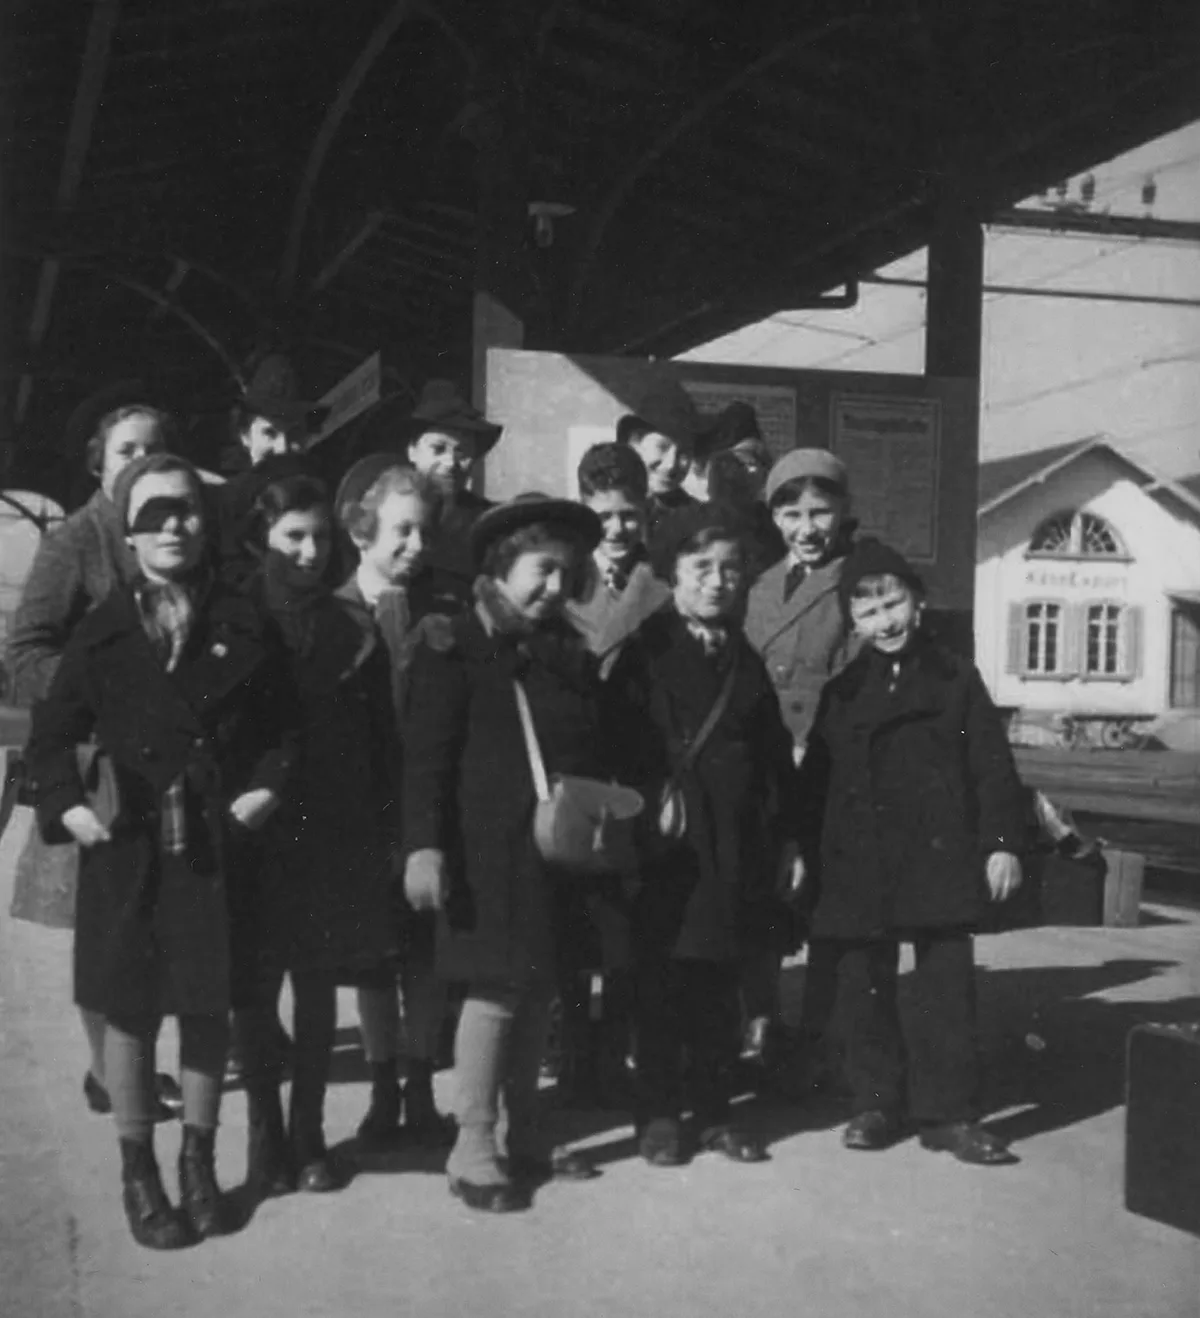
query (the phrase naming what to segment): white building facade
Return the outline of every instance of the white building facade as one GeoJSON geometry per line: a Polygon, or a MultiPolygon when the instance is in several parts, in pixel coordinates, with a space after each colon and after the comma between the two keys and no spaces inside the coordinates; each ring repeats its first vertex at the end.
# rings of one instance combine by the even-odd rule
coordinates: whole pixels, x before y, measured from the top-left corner
{"type": "Polygon", "coordinates": [[[1025,469],[982,470],[977,559],[975,627],[977,661],[999,706],[1020,712],[1017,720],[1062,714],[1091,724],[1101,744],[1122,744],[1123,728],[1200,703],[1200,499],[1174,482],[1162,480],[1101,439],[1030,457],[1025,469]]]}

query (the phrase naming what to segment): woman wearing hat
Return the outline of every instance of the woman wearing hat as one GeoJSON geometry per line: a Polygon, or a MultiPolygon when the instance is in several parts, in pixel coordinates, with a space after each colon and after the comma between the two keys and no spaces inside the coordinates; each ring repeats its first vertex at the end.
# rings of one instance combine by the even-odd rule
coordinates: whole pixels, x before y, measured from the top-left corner
{"type": "Polygon", "coordinates": [[[582,1178],[593,1173],[578,1154],[551,1161],[538,1118],[538,1079],[556,981],[561,896],[571,881],[548,871],[535,846],[531,823],[537,796],[518,709],[517,682],[526,694],[548,773],[604,777],[599,761],[600,732],[595,661],[564,617],[565,606],[601,531],[597,517],[579,504],[530,494],[486,511],[472,527],[471,546],[479,569],[474,610],[454,621],[447,635],[428,638],[413,657],[404,734],[403,810],[407,892],[415,907],[439,907],[438,968],[447,977],[468,984],[455,1044],[458,1138],[447,1165],[451,1191],[473,1209],[508,1212],[528,1206],[533,1185],[553,1174],[582,1178]],[[501,1159],[496,1140],[499,1095],[503,1088],[508,1116],[507,1159],[501,1159]]]}
{"type": "MultiPolygon", "coordinates": [[[[114,486],[122,470],[138,457],[164,449],[171,434],[170,417],[149,402],[148,388],[140,381],[124,381],[96,393],[77,408],[68,422],[65,439],[68,451],[83,449],[87,472],[99,485],[88,501],[42,540],[22,592],[9,636],[8,657],[14,680],[14,703],[27,708],[46,696],[68,640],[88,612],[114,590],[128,584],[137,573],[136,560],[127,542],[113,499],[114,486]]],[[[78,850],[73,844],[47,846],[34,828],[16,865],[12,916],[58,927],[70,927],[74,921],[78,850]]],[[[84,1094],[91,1110],[104,1113],[111,1109],[104,1083],[103,1019],[83,1010],[82,1017],[92,1059],[84,1080],[84,1094]]],[[[163,1076],[163,1092],[171,1100],[179,1096],[173,1079],[163,1076]]],[[[162,1107],[160,1118],[172,1113],[162,1107]]]]}
{"type": "Polygon", "coordinates": [[[407,457],[412,466],[433,485],[442,500],[437,532],[431,551],[430,566],[440,589],[454,591],[468,599],[475,571],[470,548],[470,534],[474,521],[493,504],[473,492],[469,484],[478,465],[497,443],[504,428],[490,422],[463,397],[451,380],[431,380],[425,386],[407,424],[407,457]]]}
{"type": "Polygon", "coordinates": [[[646,509],[647,539],[652,543],[659,524],[671,512],[698,502],[682,488],[694,447],[701,430],[700,418],[687,391],[675,380],[659,379],[648,388],[635,413],[624,414],[617,422],[615,437],[616,443],[629,445],[644,462],[648,476],[648,497],[646,509]]]}
{"type": "Polygon", "coordinates": [[[83,848],[76,920],[75,995],[78,1006],[104,1017],[105,1074],[120,1140],[125,1213],[136,1241],[150,1248],[171,1249],[225,1229],[212,1159],[226,1047],[231,975],[227,858],[231,835],[258,829],[279,802],[295,752],[286,671],[253,604],[213,582],[207,569],[203,488],[194,467],[170,454],[151,454],[125,467],[114,484],[113,504],[136,561],[135,578],[92,611],[73,633],[46,697],[35,707],[28,755],[40,826],[49,840],[72,838],[83,848]],[[179,1169],[182,1213],[170,1206],[163,1189],[153,1148],[155,1042],[164,1014],[179,1016],[184,1128],[179,1169]],[[111,766],[116,798],[102,818],[88,801],[78,768],[77,745],[92,740],[111,766]]]}

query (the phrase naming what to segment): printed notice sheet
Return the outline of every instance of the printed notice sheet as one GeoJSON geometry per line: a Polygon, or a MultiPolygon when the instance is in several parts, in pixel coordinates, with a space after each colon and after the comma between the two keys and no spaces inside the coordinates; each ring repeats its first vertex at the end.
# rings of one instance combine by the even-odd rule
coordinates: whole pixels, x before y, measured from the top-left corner
{"type": "Polygon", "coordinates": [[[877,536],[912,560],[930,562],[937,556],[937,488],[940,415],[938,400],[835,394],[832,400],[832,433],[834,450],[845,463],[849,472],[853,511],[863,533],[877,536]]]}
{"type": "Polygon", "coordinates": [[[703,418],[714,416],[735,400],[748,403],[754,408],[765,442],[775,458],[796,447],[796,393],[792,387],[753,383],[682,380],[683,385],[703,418]]]}

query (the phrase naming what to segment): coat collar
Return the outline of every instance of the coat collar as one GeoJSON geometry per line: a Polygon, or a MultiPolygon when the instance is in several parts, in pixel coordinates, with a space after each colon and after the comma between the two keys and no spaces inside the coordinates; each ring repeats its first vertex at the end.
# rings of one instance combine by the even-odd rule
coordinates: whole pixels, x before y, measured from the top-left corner
{"type": "Polygon", "coordinates": [[[619,596],[613,596],[596,574],[591,592],[586,599],[569,605],[568,616],[587,641],[590,649],[602,658],[635,633],[646,620],[665,606],[671,598],[670,588],[655,575],[647,563],[639,563],[631,572],[625,588],[619,596]]]}
{"type": "Polygon", "coordinates": [[[893,673],[895,661],[871,648],[864,649],[846,670],[847,696],[852,701],[851,714],[853,725],[871,733],[896,723],[939,714],[945,709],[947,685],[954,680],[957,668],[952,658],[923,636],[899,661],[898,670],[893,673]]]}
{"type": "Polygon", "coordinates": [[[763,573],[751,592],[751,606],[756,619],[768,622],[759,641],[760,647],[766,646],[794,625],[800,617],[836,593],[845,558],[839,557],[811,571],[789,598],[784,598],[790,562],[787,557],[763,573]]]}

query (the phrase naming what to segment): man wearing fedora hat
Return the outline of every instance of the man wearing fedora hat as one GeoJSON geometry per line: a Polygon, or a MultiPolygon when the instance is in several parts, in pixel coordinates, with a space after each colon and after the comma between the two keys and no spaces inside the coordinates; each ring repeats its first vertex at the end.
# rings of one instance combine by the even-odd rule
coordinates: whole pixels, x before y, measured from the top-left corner
{"type": "Polygon", "coordinates": [[[491,422],[465,399],[457,386],[447,379],[429,380],[405,426],[406,455],[413,467],[431,482],[443,500],[436,535],[430,556],[430,567],[442,586],[452,584],[468,593],[475,574],[469,543],[470,529],[481,514],[494,505],[470,489],[471,478],[479,463],[497,443],[504,427],[491,422]]]}

